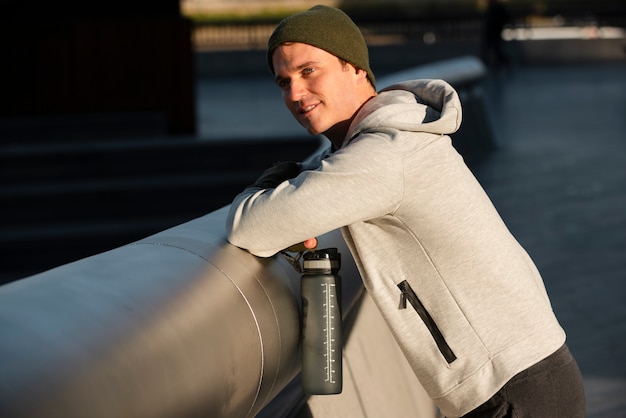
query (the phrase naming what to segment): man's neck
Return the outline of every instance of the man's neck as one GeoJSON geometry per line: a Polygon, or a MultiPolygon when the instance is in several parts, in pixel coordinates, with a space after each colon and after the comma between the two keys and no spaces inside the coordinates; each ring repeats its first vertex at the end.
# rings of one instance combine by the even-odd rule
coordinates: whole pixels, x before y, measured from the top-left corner
{"type": "Polygon", "coordinates": [[[373,94],[365,99],[349,119],[339,122],[322,134],[329,139],[333,145],[334,149],[339,149],[342,145],[346,138],[349,129],[352,122],[363,106],[370,100],[377,95],[375,91],[373,94]]]}

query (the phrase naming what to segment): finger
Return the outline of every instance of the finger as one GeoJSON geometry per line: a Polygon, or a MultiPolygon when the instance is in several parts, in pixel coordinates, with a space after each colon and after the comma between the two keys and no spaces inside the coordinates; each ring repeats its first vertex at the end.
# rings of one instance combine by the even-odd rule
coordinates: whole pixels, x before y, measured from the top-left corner
{"type": "Polygon", "coordinates": [[[317,248],[318,242],[317,243],[317,238],[313,237],[304,241],[303,244],[306,249],[313,250],[316,248],[317,248]]]}

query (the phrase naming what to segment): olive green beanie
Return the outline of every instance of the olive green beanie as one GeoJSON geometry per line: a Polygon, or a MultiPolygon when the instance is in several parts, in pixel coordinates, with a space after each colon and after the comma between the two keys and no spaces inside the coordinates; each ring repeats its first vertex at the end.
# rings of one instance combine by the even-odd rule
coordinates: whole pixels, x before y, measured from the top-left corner
{"type": "Polygon", "coordinates": [[[308,10],[289,16],[280,22],[269,39],[267,57],[270,69],[274,73],[272,56],[275,49],[280,45],[287,42],[298,42],[308,44],[326,51],[362,70],[367,71],[367,76],[373,86],[375,85],[375,77],[369,65],[369,58],[367,46],[360,30],[352,20],[340,9],[321,5],[317,5],[308,10]]]}

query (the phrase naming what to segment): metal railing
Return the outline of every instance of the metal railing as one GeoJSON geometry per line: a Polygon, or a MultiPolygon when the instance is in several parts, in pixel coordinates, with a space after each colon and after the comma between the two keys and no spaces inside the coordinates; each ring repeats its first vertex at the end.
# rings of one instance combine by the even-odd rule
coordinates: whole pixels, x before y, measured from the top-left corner
{"type": "MultiPolygon", "coordinates": [[[[439,43],[480,42],[483,36],[484,18],[479,12],[465,15],[439,15],[408,18],[399,17],[378,20],[370,18],[358,23],[368,46],[400,44],[429,45],[439,43]]],[[[278,22],[235,22],[213,23],[195,23],[192,34],[192,44],[197,51],[232,49],[265,49],[269,38],[277,23],[278,22]]],[[[581,15],[580,11],[573,12],[571,16],[564,10],[565,15],[537,16],[527,11],[516,11],[505,27],[515,30],[523,30],[546,26],[558,28],[562,26],[585,28],[591,26],[605,26],[626,28],[626,18],[623,12],[604,11],[597,16],[590,14],[581,15]]]]}
{"type": "MultiPolygon", "coordinates": [[[[455,21],[437,21],[431,22],[423,21],[371,22],[359,26],[368,45],[415,43],[431,44],[435,42],[471,41],[480,39],[481,34],[482,22],[477,19],[455,21]]],[[[195,25],[192,35],[192,42],[196,50],[201,51],[228,49],[265,49],[269,38],[276,26],[276,22],[263,22],[259,23],[198,24],[195,25]]]]}
{"type": "MultiPolygon", "coordinates": [[[[262,260],[225,242],[223,232],[226,213],[223,209],[131,244],[41,273],[0,287],[0,417],[128,417],[141,418],[206,416],[217,417],[253,417],[290,382],[298,372],[299,316],[297,302],[299,298],[299,274],[280,256],[262,260]]],[[[360,286],[359,276],[347,257],[343,269],[347,299],[353,297],[360,286]]],[[[336,231],[320,238],[320,243],[347,251],[336,231]]]]}

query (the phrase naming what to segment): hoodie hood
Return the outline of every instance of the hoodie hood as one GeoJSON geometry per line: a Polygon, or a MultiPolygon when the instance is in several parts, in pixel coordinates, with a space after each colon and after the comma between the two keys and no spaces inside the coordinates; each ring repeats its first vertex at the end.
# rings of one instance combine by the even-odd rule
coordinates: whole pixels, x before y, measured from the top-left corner
{"type": "Polygon", "coordinates": [[[352,122],[343,145],[347,144],[350,140],[362,133],[390,128],[404,131],[428,133],[446,135],[456,132],[460,127],[462,116],[460,100],[456,92],[449,84],[442,80],[413,80],[396,84],[383,89],[378,95],[363,105],[352,122]]]}

